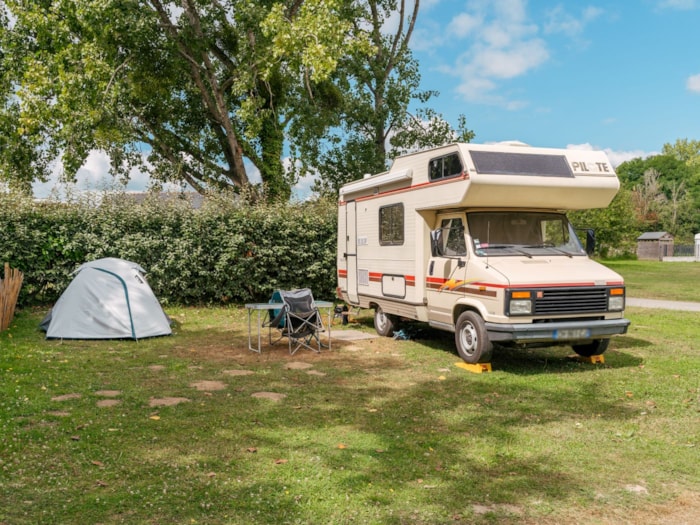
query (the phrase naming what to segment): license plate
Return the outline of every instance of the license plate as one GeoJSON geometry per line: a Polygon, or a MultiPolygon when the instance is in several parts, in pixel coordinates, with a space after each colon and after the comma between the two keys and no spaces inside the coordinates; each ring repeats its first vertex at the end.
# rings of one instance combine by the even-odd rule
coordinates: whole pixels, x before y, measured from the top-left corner
{"type": "Polygon", "coordinates": [[[590,336],[590,329],[564,329],[560,330],[554,330],[554,339],[559,340],[570,340],[585,339],[590,336]]]}

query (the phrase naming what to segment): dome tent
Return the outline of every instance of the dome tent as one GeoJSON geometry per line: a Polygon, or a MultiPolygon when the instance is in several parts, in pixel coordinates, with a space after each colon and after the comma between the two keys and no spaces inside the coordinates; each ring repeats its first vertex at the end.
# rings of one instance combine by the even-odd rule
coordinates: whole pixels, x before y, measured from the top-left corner
{"type": "Polygon", "coordinates": [[[138,339],[171,334],[170,321],[153,293],[144,276],[145,270],[137,263],[115,258],[103,258],[83,264],[74,273],[75,277],[39,326],[46,331],[46,338],[75,339],[138,339]]]}

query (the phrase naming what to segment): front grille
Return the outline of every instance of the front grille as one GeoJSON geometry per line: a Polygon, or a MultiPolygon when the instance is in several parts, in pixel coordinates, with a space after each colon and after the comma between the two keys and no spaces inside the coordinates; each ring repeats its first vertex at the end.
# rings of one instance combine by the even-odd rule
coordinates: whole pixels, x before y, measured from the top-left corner
{"type": "Polygon", "coordinates": [[[558,288],[541,290],[536,292],[535,309],[534,315],[555,315],[571,313],[590,313],[603,312],[607,311],[608,295],[606,288],[558,288]]]}

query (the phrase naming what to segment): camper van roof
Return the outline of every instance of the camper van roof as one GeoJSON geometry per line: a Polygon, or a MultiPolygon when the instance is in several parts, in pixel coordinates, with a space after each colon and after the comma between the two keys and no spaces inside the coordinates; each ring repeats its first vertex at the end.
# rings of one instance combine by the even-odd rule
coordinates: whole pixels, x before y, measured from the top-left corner
{"type": "Polygon", "coordinates": [[[453,143],[434,149],[412,153],[396,158],[389,171],[346,184],[340,191],[340,201],[375,197],[401,191],[423,190],[421,200],[425,200],[425,209],[443,209],[447,206],[512,207],[537,207],[563,209],[587,209],[607,206],[619,189],[619,182],[611,163],[604,152],[584,149],[562,149],[533,147],[518,143],[481,144],[453,143]],[[449,190],[437,190],[440,185],[450,185],[449,190]],[[435,168],[441,162],[450,168],[435,168]],[[437,176],[435,169],[443,169],[437,176]]]}

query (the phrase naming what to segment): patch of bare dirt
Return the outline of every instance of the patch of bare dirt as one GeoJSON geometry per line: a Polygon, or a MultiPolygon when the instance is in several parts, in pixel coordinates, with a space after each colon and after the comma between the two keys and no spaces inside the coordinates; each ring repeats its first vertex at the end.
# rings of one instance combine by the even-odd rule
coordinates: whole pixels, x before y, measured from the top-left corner
{"type": "Polygon", "coordinates": [[[312,364],[304,362],[290,362],[292,363],[287,363],[284,368],[290,370],[302,370],[312,368],[313,366],[312,364]]]}
{"type": "Polygon", "coordinates": [[[64,411],[50,411],[46,413],[49,415],[59,417],[66,417],[70,416],[70,412],[64,411]]]}
{"type": "Polygon", "coordinates": [[[96,403],[97,407],[103,408],[107,408],[117,406],[122,403],[120,402],[122,401],[115,399],[102,399],[104,400],[100,400],[96,403]]]}
{"type": "Polygon", "coordinates": [[[117,390],[100,390],[95,392],[95,395],[102,397],[110,397],[108,398],[115,397],[121,395],[121,391],[117,390]]]}
{"type": "Polygon", "coordinates": [[[227,388],[227,384],[221,381],[217,381],[203,380],[204,381],[192,382],[189,386],[196,389],[196,390],[208,392],[215,391],[219,391],[227,388]]]}
{"type": "Polygon", "coordinates": [[[154,407],[173,406],[190,401],[190,399],[182,397],[165,397],[163,398],[151,398],[149,401],[149,406],[154,407]]]}
{"type": "Polygon", "coordinates": [[[277,393],[271,392],[257,392],[252,394],[252,398],[253,397],[261,399],[266,399],[274,401],[279,401],[286,398],[286,394],[277,393]]]}
{"type": "MultiPolygon", "coordinates": [[[[695,525],[700,515],[700,492],[686,492],[669,502],[661,504],[650,504],[634,510],[626,508],[601,506],[586,512],[577,512],[575,516],[559,516],[555,519],[539,518],[535,521],[530,520],[525,523],[536,525],[557,525],[566,524],[589,525],[695,525]]],[[[640,498],[647,495],[640,494],[640,498]]]]}
{"type": "Polygon", "coordinates": [[[71,394],[66,394],[58,396],[55,396],[50,399],[53,401],[60,401],[58,402],[65,401],[79,399],[83,396],[82,395],[78,393],[69,393],[71,394]]]}
{"type": "Polygon", "coordinates": [[[254,372],[250,370],[223,370],[223,372],[222,373],[227,375],[236,377],[241,376],[245,376],[252,375],[256,372],[254,372]]]}

